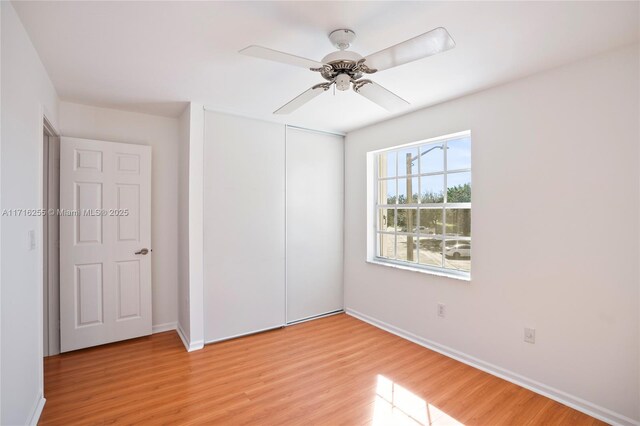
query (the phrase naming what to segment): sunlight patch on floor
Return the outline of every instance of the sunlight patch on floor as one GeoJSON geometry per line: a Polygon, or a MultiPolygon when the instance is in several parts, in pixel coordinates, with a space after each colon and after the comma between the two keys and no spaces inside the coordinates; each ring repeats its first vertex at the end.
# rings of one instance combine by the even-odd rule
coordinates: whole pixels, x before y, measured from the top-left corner
{"type": "Polygon", "coordinates": [[[408,390],[382,375],[378,375],[374,405],[373,425],[379,426],[400,425],[422,426],[439,425],[464,426],[464,425],[434,406],[408,390]]]}

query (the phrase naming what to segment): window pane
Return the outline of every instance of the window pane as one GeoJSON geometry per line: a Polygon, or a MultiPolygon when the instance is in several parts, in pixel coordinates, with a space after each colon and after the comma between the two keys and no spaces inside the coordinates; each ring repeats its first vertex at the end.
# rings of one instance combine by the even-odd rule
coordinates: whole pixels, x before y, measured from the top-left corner
{"type": "Polygon", "coordinates": [[[418,185],[419,180],[418,176],[413,178],[398,178],[398,204],[417,203],[418,199],[419,186],[418,185]]]}
{"type": "Polygon", "coordinates": [[[397,232],[415,232],[414,230],[417,225],[417,208],[397,208],[397,232]]]}
{"type": "Polygon", "coordinates": [[[382,209],[378,209],[378,224],[377,231],[389,231],[393,232],[395,228],[395,215],[394,209],[380,208],[382,209]]]}
{"type": "Polygon", "coordinates": [[[444,200],[444,175],[435,175],[433,176],[422,176],[420,179],[421,186],[420,201],[422,203],[442,203],[444,200]]]}
{"type": "Polygon", "coordinates": [[[388,234],[377,234],[378,240],[378,256],[393,259],[395,258],[395,253],[394,255],[395,247],[395,236],[388,234]]]}
{"type": "Polygon", "coordinates": [[[421,264],[433,266],[442,267],[442,241],[438,239],[434,238],[430,238],[419,236],[419,263],[421,264]]]}
{"type": "Polygon", "coordinates": [[[466,169],[471,168],[471,146],[469,137],[464,137],[464,138],[453,140],[447,142],[447,170],[466,169]]]}
{"type": "Polygon", "coordinates": [[[414,174],[418,174],[418,162],[417,158],[418,152],[418,147],[413,147],[411,148],[406,148],[398,151],[398,176],[404,176],[414,174]]]}
{"type": "Polygon", "coordinates": [[[396,179],[388,179],[386,180],[380,180],[378,184],[379,186],[379,194],[378,199],[379,204],[396,204],[396,179]]]}
{"type": "Polygon", "coordinates": [[[443,209],[434,209],[420,208],[420,224],[418,231],[420,234],[437,235],[442,235],[443,224],[442,223],[442,219],[443,209]]]}
{"type": "Polygon", "coordinates": [[[413,178],[398,178],[398,204],[417,203],[418,201],[418,190],[419,192],[418,182],[421,178],[415,177],[413,178]]]}
{"type": "Polygon", "coordinates": [[[380,178],[387,177],[396,177],[396,152],[385,152],[379,154],[379,166],[378,174],[380,178]]]}
{"type": "Polygon", "coordinates": [[[420,147],[420,173],[427,173],[442,172],[444,169],[444,161],[443,144],[430,144],[420,147]]]}
{"type": "Polygon", "coordinates": [[[450,203],[471,202],[471,172],[462,172],[460,173],[453,173],[447,174],[447,202],[450,203]]]}
{"type": "Polygon", "coordinates": [[[446,240],[445,257],[445,268],[456,269],[466,271],[470,271],[471,253],[471,242],[467,240],[446,240]]]}
{"type": "Polygon", "coordinates": [[[446,209],[446,215],[445,219],[446,223],[446,232],[447,236],[460,236],[471,237],[471,209],[446,209]]]}
{"type": "Polygon", "coordinates": [[[397,235],[396,240],[397,260],[401,260],[411,262],[417,262],[417,238],[414,236],[401,235],[397,235]]]}

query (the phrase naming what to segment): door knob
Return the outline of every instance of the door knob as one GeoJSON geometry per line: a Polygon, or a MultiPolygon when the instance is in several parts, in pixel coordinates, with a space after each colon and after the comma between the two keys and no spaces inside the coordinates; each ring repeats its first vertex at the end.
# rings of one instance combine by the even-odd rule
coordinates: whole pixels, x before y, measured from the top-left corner
{"type": "Polygon", "coordinates": [[[140,255],[145,255],[149,253],[149,249],[145,248],[144,248],[139,251],[135,252],[136,255],[142,254],[140,255]]]}

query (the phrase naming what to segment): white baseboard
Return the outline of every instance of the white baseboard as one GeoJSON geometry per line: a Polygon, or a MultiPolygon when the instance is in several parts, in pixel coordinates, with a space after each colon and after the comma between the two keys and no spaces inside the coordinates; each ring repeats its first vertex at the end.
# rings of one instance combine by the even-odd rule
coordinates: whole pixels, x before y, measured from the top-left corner
{"type": "Polygon", "coordinates": [[[168,323],[153,325],[152,328],[152,332],[153,334],[158,333],[169,331],[178,329],[177,328],[177,322],[172,322],[168,323]]]}
{"type": "Polygon", "coordinates": [[[43,396],[44,395],[40,394],[37,400],[29,420],[27,424],[32,426],[36,426],[37,425],[43,410],[46,400],[43,396]]]}
{"type": "Polygon", "coordinates": [[[189,345],[188,340],[186,337],[185,333],[179,323],[176,330],[181,340],[187,351],[189,351],[189,345]]]}
{"type": "Polygon", "coordinates": [[[345,309],[346,313],[365,322],[417,344],[473,367],[535,392],[556,401],[610,424],[624,426],[639,426],[640,422],[613,411],[549,386],[479,359],[467,354],[429,340],[367,315],[351,309],[345,309]]]}
{"type": "Polygon", "coordinates": [[[177,332],[185,347],[188,352],[193,352],[191,351],[199,350],[204,348],[204,341],[202,340],[198,341],[190,342],[180,324],[177,324],[177,329],[176,327],[177,332]]]}

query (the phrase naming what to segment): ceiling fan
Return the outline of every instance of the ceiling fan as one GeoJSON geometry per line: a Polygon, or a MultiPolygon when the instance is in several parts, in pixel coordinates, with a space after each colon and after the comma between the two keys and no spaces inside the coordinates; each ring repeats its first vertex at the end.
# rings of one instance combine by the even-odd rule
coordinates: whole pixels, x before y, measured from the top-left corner
{"type": "Polygon", "coordinates": [[[274,114],[289,114],[322,93],[330,89],[334,83],[337,90],[346,91],[351,85],[354,91],[389,111],[395,111],[410,104],[405,100],[371,80],[362,78],[366,74],[371,74],[443,52],[455,47],[455,43],[445,28],[440,27],[365,57],[355,52],[347,50],[357,35],[351,29],[340,29],[332,31],[329,35],[329,39],[338,50],[325,56],[320,62],[267,48],[253,45],[240,50],[239,53],[250,56],[306,68],[319,73],[326,81],[316,85],[301,94],[274,112],[274,114]]]}

